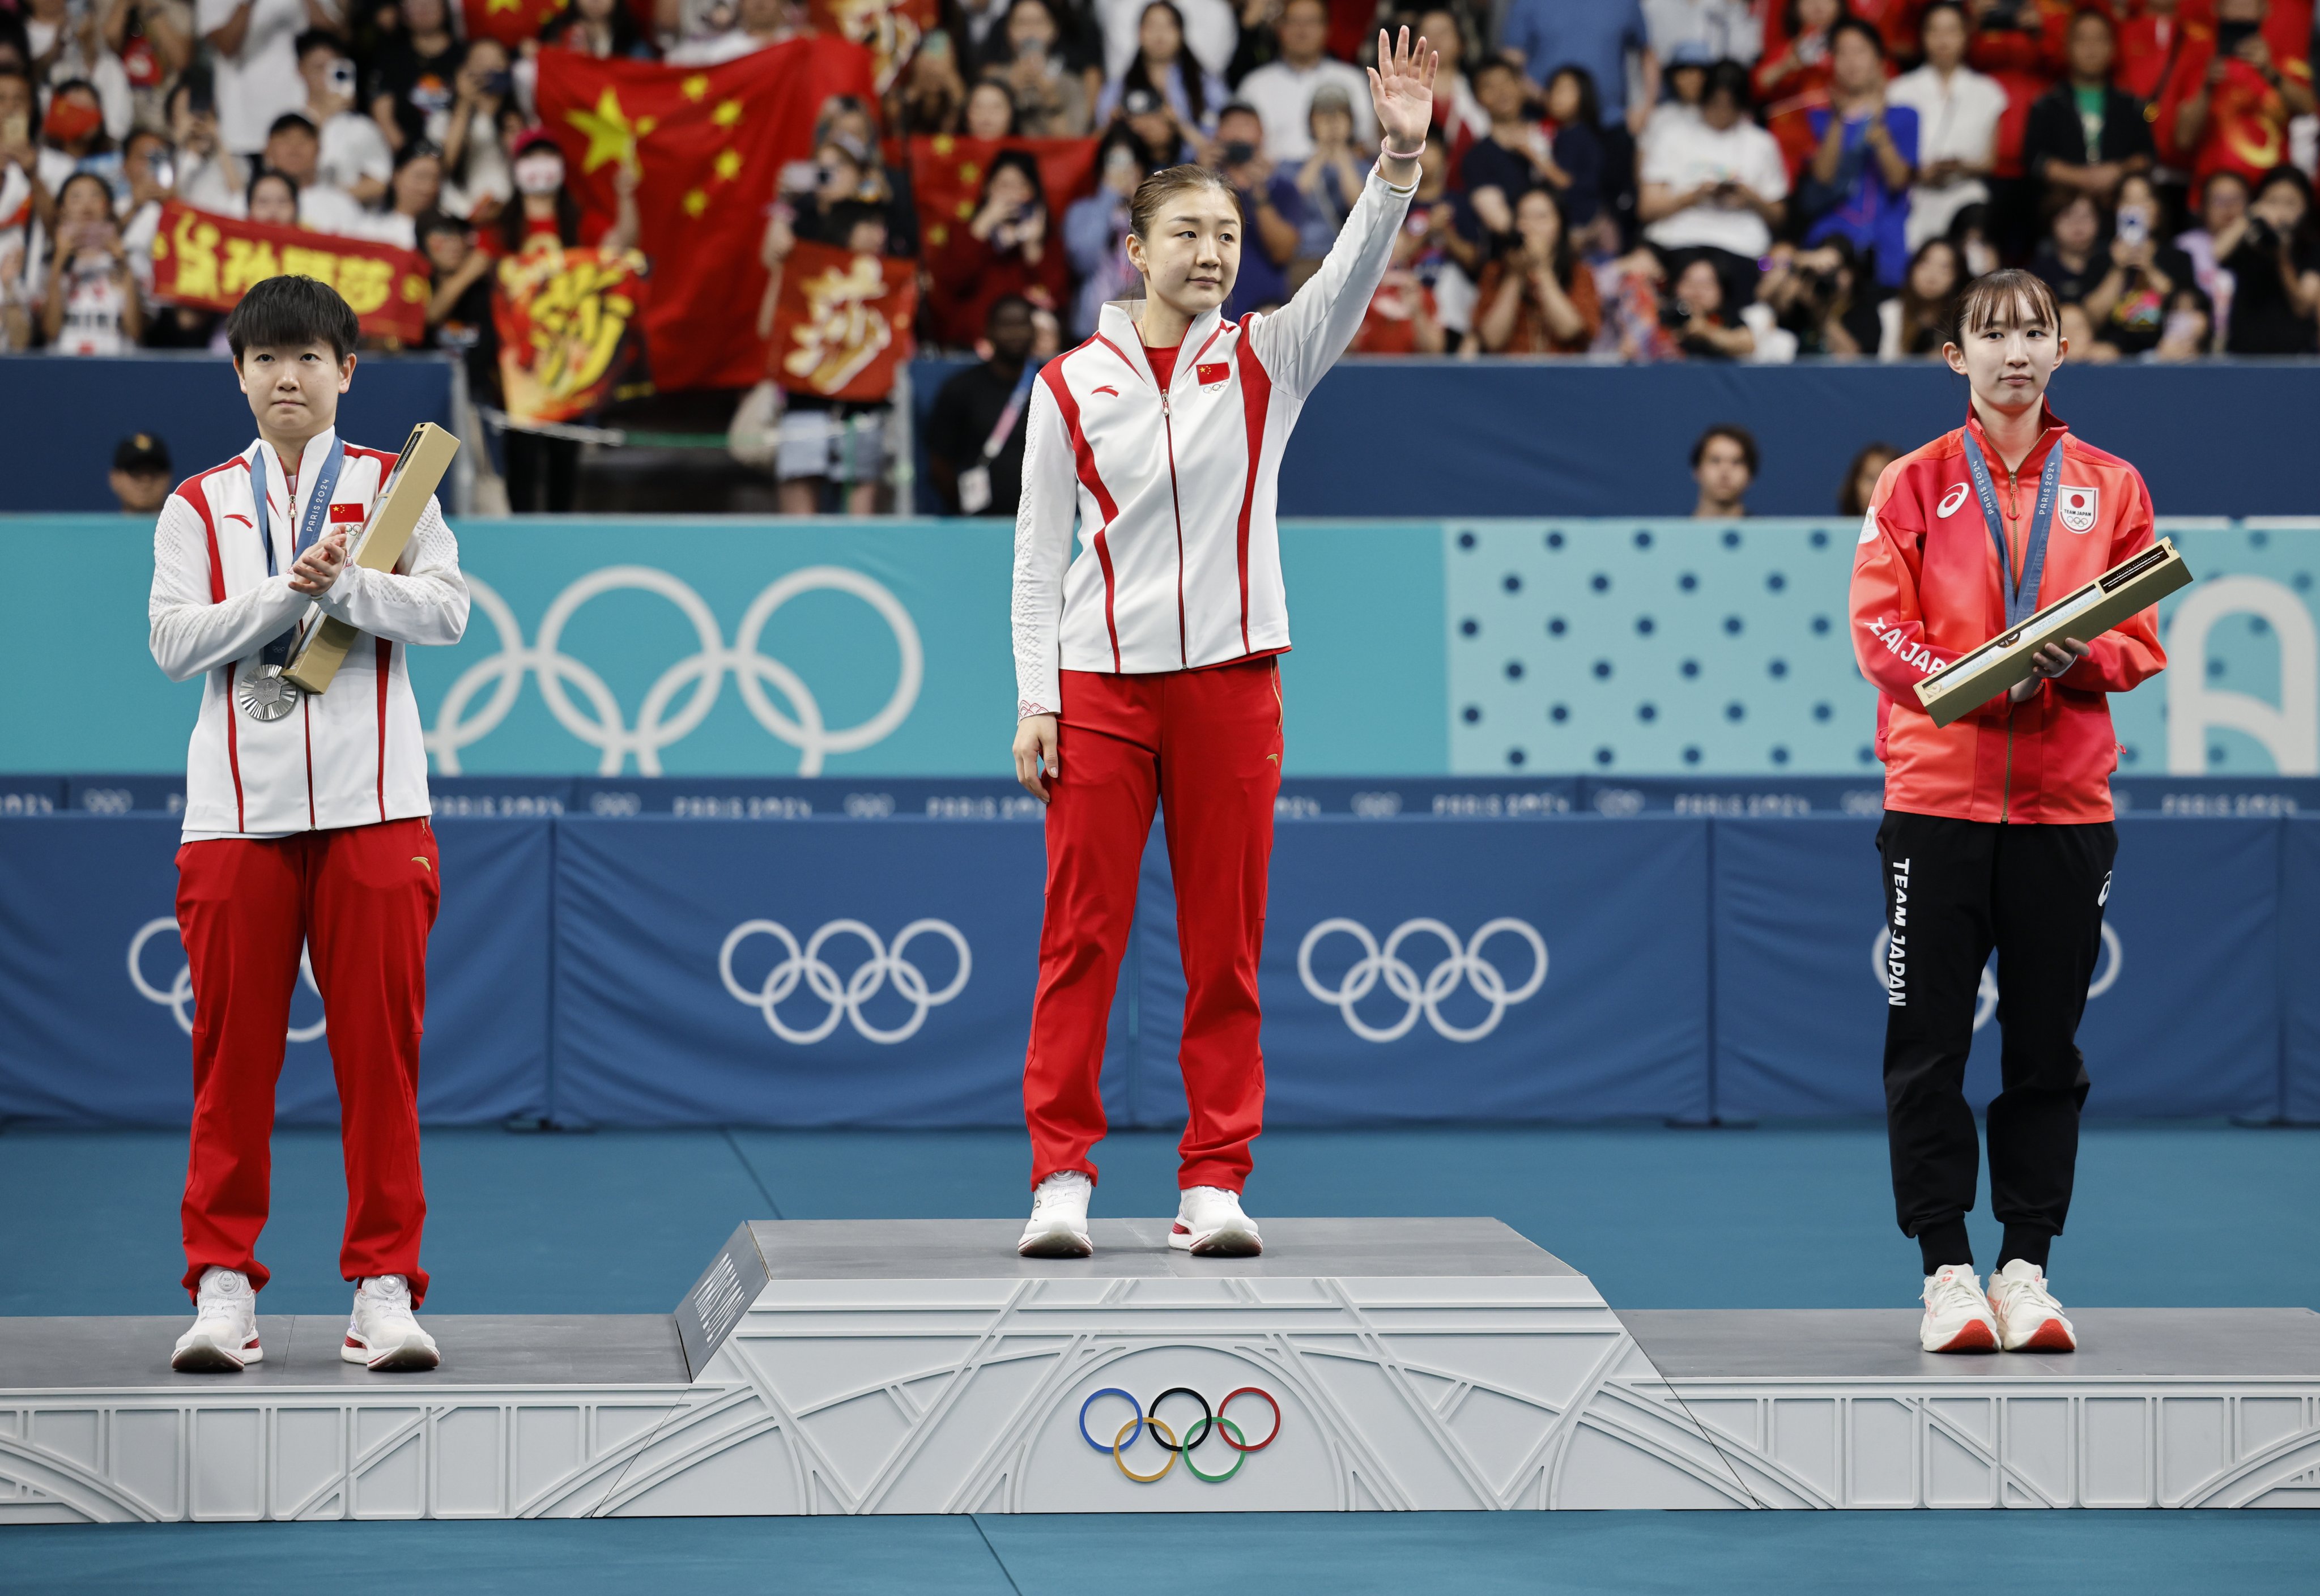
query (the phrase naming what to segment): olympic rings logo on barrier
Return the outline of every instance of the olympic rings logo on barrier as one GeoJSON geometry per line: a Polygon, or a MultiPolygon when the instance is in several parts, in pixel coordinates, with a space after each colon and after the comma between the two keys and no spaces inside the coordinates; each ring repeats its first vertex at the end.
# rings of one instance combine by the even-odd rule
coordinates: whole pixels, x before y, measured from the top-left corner
{"type": "MultiPolygon", "coordinates": [[[[2087,993],[2089,1000],[2104,995],[2118,980],[2123,960],[2123,947],[2116,929],[2107,922],[2100,927],[2102,948],[2107,957],[2099,960],[2087,993]]],[[[1984,1028],[1995,1013],[2000,995],[1994,965],[1985,965],[1978,984],[1972,1029],[1977,1032],[1984,1028]]],[[[1872,965],[1878,987],[1890,994],[1891,973],[1889,964],[1890,929],[1881,925],[1872,943],[1872,965]]]]}
{"type": "Polygon", "coordinates": [[[1525,1001],[1540,990],[1548,970],[1548,952],[1538,930],[1522,920],[1506,916],[1489,920],[1464,945],[1447,924],[1430,918],[1413,919],[1395,927],[1382,949],[1368,929],[1354,920],[1339,917],[1315,924],[1300,945],[1297,964],[1301,981],[1312,997],[1339,1009],[1349,1029],[1364,1039],[1379,1043],[1393,1041],[1411,1030],[1421,1012],[1436,1033],[1454,1042],[1473,1042],[1494,1031],[1509,1006],[1525,1001]],[[1354,937],[1364,952],[1335,991],[1326,990],[1314,976],[1311,960],[1317,945],[1337,932],[1354,937]],[[1519,986],[1509,989],[1499,969],[1480,955],[1484,944],[1498,934],[1514,934],[1529,945],[1535,968],[1519,986]],[[1491,1007],[1487,1018],[1470,1027],[1458,1027],[1445,1019],[1438,1005],[1464,983],[1467,983],[1491,1007]],[[1409,1004],[1406,1013],[1392,1024],[1374,1027],[1355,1012],[1355,1005],[1382,981],[1392,995],[1409,1004]],[[1399,956],[1404,940],[1421,933],[1437,939],[1450,951],[1421,981],[1414,968],[1399,956]]]}
{"type": "MultiPolygon", "coordinates": [[[[128,975],[138,992],[149,1002],[172,1010],[179,1028],[189,1036],[193,1033],[193,993],[189,965],[182,965],[168,989],[153,986],[142,971],[141,959],[148,942],[163,932],[177,932],[177,919],[164,916],[147,921],[129,943],[127,960],[128,975]]],[[[323,1037],[327,1029],[326,1016],[304,1027],[291,1026],[286,1032],[286,1040],[295,1043],[310,1042],[323,1037]]],[[[310,952],[302,946],[299,972],[307,988],[320,997],[312,967],[310,952]]]]}
{"type": "Polygon", "coordinates": [[[970,945],[956,927],[942,920],[927,917],[906,925],[889,948],[870,926],[851,918],[832,920],[816,931],[802,948],[789,929],[770,919],[749,920],[732,929],[720,950],[719,970],[725,987],[737,1001],[759,1009],[769,1029],[784,1041],[807,1046],[830,1036],[843,1018],[868,1041],[890,1045],[905,1040],[920,1029],[931,1009],[956,999],[970,979],[972,962],[970,945]],[[957,969],[948,984],[931,991],[922,972],[903,957],[907,946],[921,934],[947,938],[957,954],[957,969]],[[733,972],[733,957],[741,944],[758,933],[773,937],[787,952],[754,991],[743,985],[733,972]],[[862,1007],[889,982],[914,1011],[909,1019],[893,1029],[881,1029],[865,1019],[862,1007]],[[833,937],[854,936],[869,947],[869,957],[846,979],[820,957],[823,948],[833,937]],[[793,1028],[779,1014],[777,1006],[794,993],[802,982],[830,1011],[805,1029],[793,1028]]]}
{"type": "Polygon", "coordinates": [[[1190,1474],[1207,1483],[1220,1483],[1236,1476],[1250,1454],[1264,1450],[1278,1437],[1282,1422],[1279,1402],[1263,1389],[1248,1385],[1228,1393],[1212,1411],[1205,1396],[1189,1387],[1169,1388],[1155,1399],[1148,1412],[1130,1392],[1114,1386],[1094,1391],[1083,1401],[1078,1416],[1079,1433],[1087,1445],[1099,1453],[1109,1453],[1122,1475],[1137,1483],[1152,1483],[1165,1478],[1181,1456],[1190,1474]],[[1088,1434],[1087,1410],[1105,1396],[1118,1396],[1134,1407],[1137,1415],[1120,1427],[1109,1446],[1088,1434]],[[1263,1400],[1273,1410],[1273,1426],[1261,1441],[1250,1442],[1238,1424],[1225,1414],[1232,1401],[1245,1396],[1263,1400]],[[1159,1409],[1167,1400],[1181,1395],[1201,1403],[1202,1417],[1178,1441],[1174,1430],[1159,1417],[1159,1409]],[[1135,1446],[1147,1430],[1168,1455],[1157,1470],[1141,1474],[1129,1467],[1122,1454],[1135,1446]],[[1202,1470],[1192,1455],[1214,1433],[1235,1455],[1230,1467],[1213,1474],[1202,1470]]]}
{"type": "Polygon", "coordinates": [[[661,775],[660,751],[693,732],[712,709],[730,670],[751,714],[766,731],[800,749],[799,775],[819,775],[828,755],[866,748],[890,735],[908,715],[920,690],[924,666],[922,641],[909,612],[888,588],[863,572],[832,565],[801,568],[770,584],[751,601],[730,648],[708,604],[685,583],[666,572],[641,566],[616,566],[594,571],[559,592],[544,613],[536,642],[527,648],[512,609],[491,586],[471,575],[467,578],[473,603],[494,622],[501,651],[466,668],[441,700],[424,740],[441,775],[459,775],[461,749],[492,733],[512,710],[526,674],[536,676],[543,700],[559,724],[577,739],[601,750],[598,775],[619,775],[631,757],[640,775],[661,775]],[[793,597],[820,589],[850,594],[868,603],[891,628],[900,656],[899,679],[883,709],[855,727],[833,729],[825,725],[818,702],[794,669],[758,650],[759,637],[775,612],[793,597]],[[605,593],[634,589],[657,594],[675,605],[695,630],[701,651],[669,667],[648,690],[632,729],[605,680],[559,648],[563,631],[582,605],[605,593]],[[491,695],[473,718],[465,718],[471,702],[488,686],[491,695]],[[787,700],[794,714],[784,713],[767,695],[768,685],[787,700]],[[567,683],[587,699],[588,713],[572,702],[567,683]],[[690,687],[691,692],[671,715],[671,705],[690,687]]]}

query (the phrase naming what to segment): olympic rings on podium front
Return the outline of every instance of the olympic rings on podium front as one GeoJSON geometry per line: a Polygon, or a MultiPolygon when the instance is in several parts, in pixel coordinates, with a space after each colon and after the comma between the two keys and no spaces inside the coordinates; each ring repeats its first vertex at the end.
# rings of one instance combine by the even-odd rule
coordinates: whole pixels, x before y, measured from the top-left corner
{"type": "Polygon", "coordinates": [[[1174,1387],[1163,1392],[1147,1408],[1129,1392],[1117,1386],[1099,1389],[1083,1400],[1077,1423],[1083,1440],[1094,1451],[1110,1454],[1124,1476],[1139,1483],[1153,1483],[1165,1477],[1181,1455],[1193,1476],[1210,1483],[1222,1483],[1237,1474],[1248,1455],[1269,1446],[1281,1432],[1282,1412],[1277,1399],[1259,1387],[1236,1388],[1211,1410],[1207,1399],[1191,1387],[1174,1387]],[[1135,1409],[1135,1416],[1122,1425],[1109,1446],[1090,1435],[1086,1428],[1086,1412],[1098,1399],[1116,1395],[1135,1409]],[[1246,1396],[1263,1400],[1273,1411],[1273,1425],[1262,1440],[1250,1442],[1241,1426],[1225,1415],[1231,1402],[1246,1396]],[[1203,1416],[1181,1437],[1159,1417],[1158,1410],[1170,1397],[1188,1397],[1201,1404],[1203,1416]],[[1133,1448],[1146,1429],[1169,1455],[1155,1472],[1138,1473],[1129,1467],[1122,1454],[1133,1448]],[[1214,1474],[1200,1469],[1192,1454],[1214,1433],[1236,1456],[1230,1467],[1214,1474]]]}

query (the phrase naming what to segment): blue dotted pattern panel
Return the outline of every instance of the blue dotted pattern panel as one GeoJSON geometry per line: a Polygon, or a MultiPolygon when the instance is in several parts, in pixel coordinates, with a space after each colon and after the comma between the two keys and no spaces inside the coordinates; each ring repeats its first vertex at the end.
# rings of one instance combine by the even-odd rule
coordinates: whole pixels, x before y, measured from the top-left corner
{"type": "Polygon", "coordinates": [[[1846,632],[1845,592],[1857,526],[1831,521],[1764,521],[1726,524],[1688,521],[1454,522],[1445,528],[1451,767],[1458,774],[1523,770],[1647,775],[1873,772],[1874,694],[1855,667],[1846,632]]]}
{"type": "MultiPolygon", "coordinates": [[[[1846,631],[1846,594],[1857,524],[1772,519],[1725,524],[1682,520],[1449,522],[1445,540],[1451,770],[1463,774],[1874,775],[1875,693],[1860,676],[1846,631]]],[[[2309,775],[2315,732],[2314,580],[2320,568],[2320,525],[2161,521],[2199,581],[2160,607],[2170,671],[2112,703],[2124,775],[2309,775]],[[2288,723],[2261,736],[2232,724],[2231,701],[2215,694],[2242,694],[2270,712],[2289,703],[2288,723]],[[2187,703],[2192,681],[2210,690],[2187,711],[2200,729],[2170,757],[2170,703],[2187,703]],[[2194,626],[2174,624],[2195,596],[2206,612],[2194,626]]]]}

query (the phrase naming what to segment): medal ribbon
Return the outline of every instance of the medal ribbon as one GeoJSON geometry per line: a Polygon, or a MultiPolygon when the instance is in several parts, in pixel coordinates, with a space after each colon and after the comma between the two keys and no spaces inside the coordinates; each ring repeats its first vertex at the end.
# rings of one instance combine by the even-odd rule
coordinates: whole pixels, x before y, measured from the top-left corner
{"type": "Polygon", "coordinates": [[[2035,612],[2053,509],[2056,502],[2062,450],[2059,438],[2052,448],[2041,473],[2024,561],[2019,576],[2016,576],[1991,475],[1980,446],[1969,430],[1963,437],[1965,459],[1989,533],[2000,559],[2000,583],[2008,629],[2017,625],[2035,612]]]}
{"type": "MultiPolygon", "coordinates": [[[[344,461],[344,443],[336,440],[311,482],[305,512],[299,521],[292,549],[292,564],[314,544],[324,525],[344,461]]],[[[263,445],[253,479],[257,534],[265,551],[267,576],[277,575],[276,553],[270,536],[267,457],[270,452],[263,445]]],[[[299,628],[294,625],[267,644],[262,656],[265,665],[278,668],[285,664],[299,628]]]]}

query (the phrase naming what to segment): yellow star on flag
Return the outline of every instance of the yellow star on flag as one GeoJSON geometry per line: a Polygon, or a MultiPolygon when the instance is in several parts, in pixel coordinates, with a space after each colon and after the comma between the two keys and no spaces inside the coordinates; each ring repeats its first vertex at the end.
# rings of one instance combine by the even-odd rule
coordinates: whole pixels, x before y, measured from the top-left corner
{"type": "Polygon", "coordinates": [[[696,188],[688,192],[683,198],[682,207],[690,217],[697,218],[703,214],[708,205],[708,197],[703,190],[696,188]]]}
{"type": "Polygon", "coordinates": [[[720,102],[712,112],[712,122],[720,128],[730,128],[737,124],[741,119],[742,104],[738,99],[729,99],[720,102]]]}
{"type": "Polygon", "coordinates": [[[607,86],[594,110],[573,110],[566,113],[566,120],[587,136],[588,147],[583,159],[583,173],[592,173],[608,162],[634,163],[638,140],[653,125],[648,119],[631,125],[612,88],[607,86]]]}
{"type": "Polygon", "coordinates": [[[978,182],[982,174],[981,169],[977,163],[971,161],[962,162],[958,169],[958,178],[961,183],[971,186],[978,182]]]}
{"type": "Polygon", "coordinates": [[[964,221],[972,219],[974,214],[975,207],[973,201],[963,199],[957,204],[956,213],[958,219],[964,221]]]}
{"type": "Polygon", "coordinates": [[[714,172],[720,180],[732,181],[739,173],[743,165],[743,159],[738,151],[729,148],[719,152],[714,162],[714,172]]]}
{"type": "Polygon", "coordinates": [[[503,11],[521,11],[525,0],[488,0],[486,14],[496,14],[503,11]]]}
{"type": "Polygon", "coordinates": [[[710,84],[706,74],[694,74],[685,78],[681,85],[681,91],[686,98],[698,102],[705,97],[710,84]]]}

